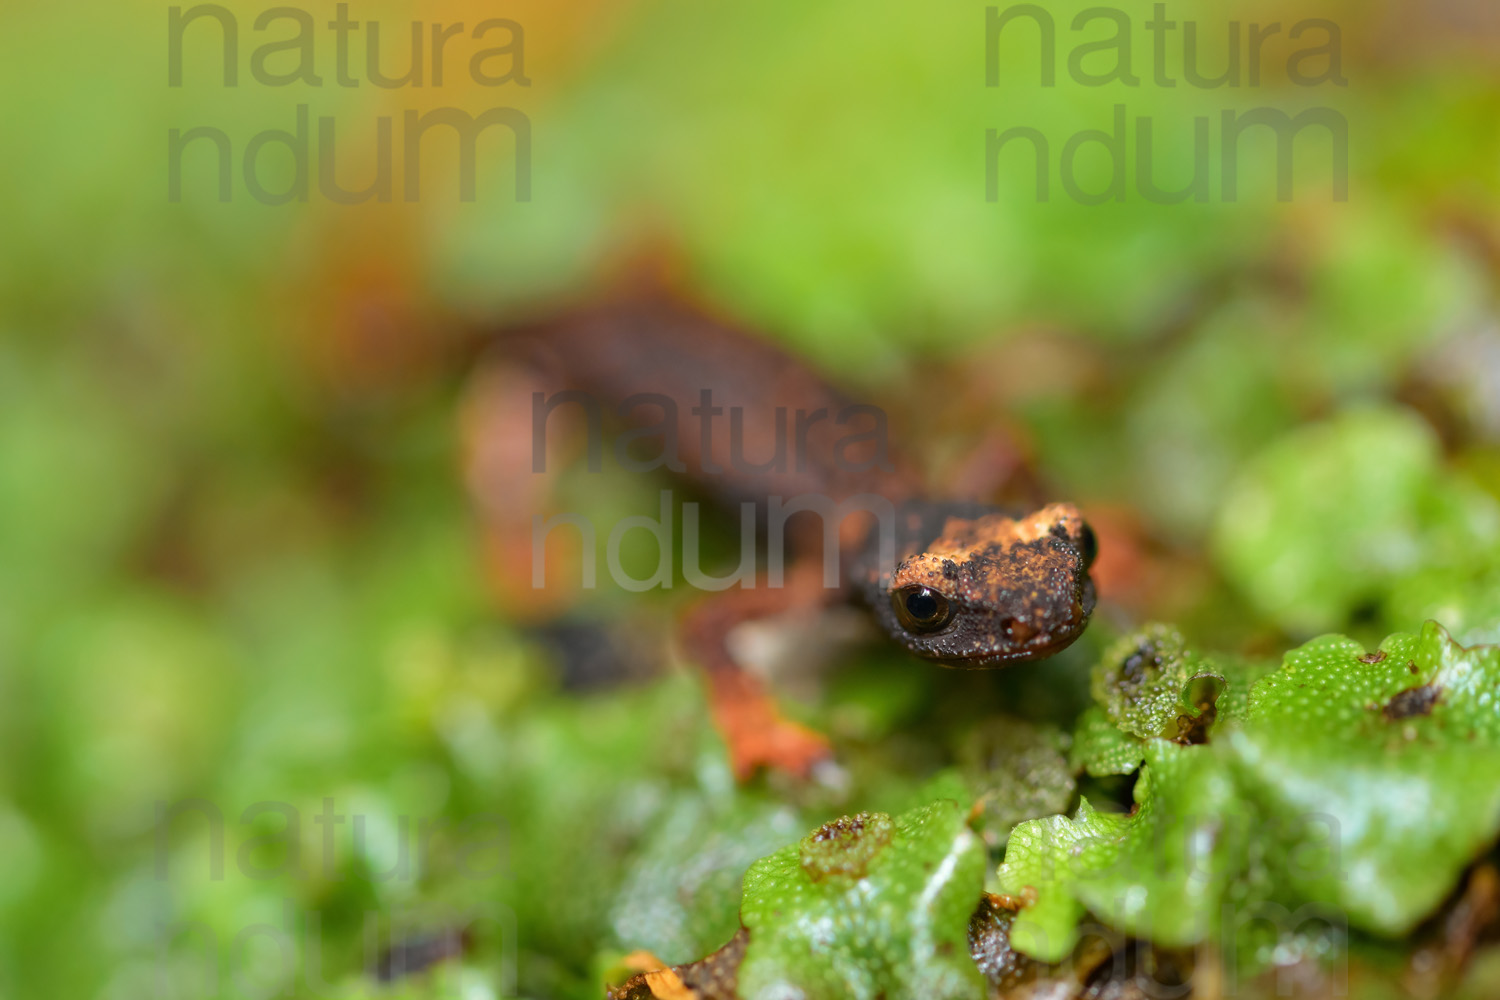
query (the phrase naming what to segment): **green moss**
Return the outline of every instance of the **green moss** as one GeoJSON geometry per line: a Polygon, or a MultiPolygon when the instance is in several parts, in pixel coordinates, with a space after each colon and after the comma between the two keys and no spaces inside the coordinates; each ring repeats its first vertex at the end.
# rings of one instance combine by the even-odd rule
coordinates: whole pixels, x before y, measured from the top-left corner
{"type": "MultiPolygon", "coordinates": [[[[1255,686],[1246,727],[1231,737],[1229,747],[1241,784],[1267,815],[1286,819],[1306,817],[1305,826],[1326,826],[1323,846],[1308,850],[1278,874],[1294,896],[1345,910],[1354,925],[1389,935],[1404,933],[1442,901],[1463,869],[1500,831],[1500,646],[1459,647],[1437,623],[1428,623],[1419,635],[1392,635],[1373,653],[1342,637],[1324,637],[1289,653],[1281,670],[1255,686]]],[[[1284,847],[1297,846],[1282,829],[1284,847]]]]}
{"type": "Polygon", "coordinates": [[[1017,822],[1066,810],[1074,795],[1075,782],[1066,753],[1069,740],[1057,726],[1036,724],[1009,716],[994,718],[970,731],[958,748],[962,777],[974,800],[979,803],[981,828],[988,844],[999,846],[1017,822]]]}
{"type": "Polygon", "coordinates": [[[816,883],[838,875],[862,879],[891,840],[895,827],[890,817],[883,813],[860,813],[827,824],[803,839],[799,845],[799,861],[804,872],[816,883]]]}
{"type": "Polygon", "coordinates": [[[1256,607],[1286,629],[1304,634],[1343,626],[1357,609],[1378,604],[1392,585],[1408,576],[1441,567],[1457,574],[1474,567],[1494,566],[1500,534],[1500,509],[1493,498],[1443,467],[1436,435],[1413,413],[1394,408],[1349,411],[1326,423],[1301,428],[1272,445],[1248,464],[1220,507],[1214,541],[1221,567],[1256,607]]]}
{"type": "Polygon", "coordinates": [[[1124,637],[1107,650],[1093,673],[1091,689],[1096,702],[1103,707],[1109,720],[1122,731],[1140,737],[1153,737],[1164,731],[1177,715],[1181,692],[1195,665],[1181,634],[1169,626],[1151,625],[1137,634],[1124,637]]]}
{"type": "Polygon", "coordinates": [[[1241,811],[1228,771],[1206,751],[1153,739],[1145,747],[1147,764],[1135,789],[1136,810],[1132,815],[1102,812],[1083,802],[1073,818],[1057,816],[1020,825],[1013,834],[998,876],[1003,892],[1020,895],[1036,890],[1036,902],[1023,910],[1012,928],[1012,943],[1021,953],[1056,962],[1070,953],[1076,941],[1076,926],[1088,910],[1110,926],[1170,947],[1199,942],[1212,927],[1230,876],[1240,868],[1230,854],[1232,843],[1216,834],[1241,811]]]}
{"type": "Polygon", "coordinates": [[[982,893],[986,852],[957,802],[940,801],[892,819],[884,814],[864,814],[835,821],[809,837],[753,864],[745,877],[742,919],[751,939],[740,974],[741,997],[870,998],[900,996],[932,998],[983,997],[983,982],[967,951],[967,923],[982,893]]]}
{"type": "Polygon", "coordinates": [[[1082,715],[1076,727],[1072,765],[1094,776],[1130,774],[1141,763],[1146,752],[1146,740],[1160,737],[1183,743],[1204,742],[1217,726],[1245,715],[1252,683],[1269,669],[1266,665],[1224,655],[1203,655],[1188,647],[1181,633],[1168,625],[1152,624],[1123,637],[1108,647],[1093,671],[1091,688],[1097,703],[1082,715]]]}
{"type": "Polygon", "coordinates": [[[674,794],[660,817],[634,851],[609,913],[613,941],[625,950],[646,949],[669,964],[688,962],[713,950],[737,930],[740,886],[744,871],[753,862],[792,838],[805,826],[796,810],[751,794],[725,797],[687,788],[674,794]]]}
{"type": "Polygon", "coordinates": [[[1095,777],[1130,774],[1139,766],[1143,758],[1143,748],[1141,739],[1123,731],[1113,723],[1105,709],[1094,705],[1083,714],[1077,726],[1070,762],[1075,770],[1081,770],[1095,777]]]}
{"type": "MultiPolygon", "coordinates": [[[[1261,668],[1199,657],[1157,626],[1122,640],[1101,666],[1099,677],[1115,676],[1117,653],[1151,644],[1164,652],[1142,674],[1131,705],[1091,709],[1080,722],[1075,760],[1095,774],[1124,773],[1137,758],[1144,761],[1129,814],[1103,812],[1084,801],[1073,818],[1054,816],[1022,824],[1014,831],[998,874],[1003,892],[1036,897],[1015,921],[1011,941],[1025,954],[1055,962],[1071,951],[1086,912],[1113,928],[1170,947],[1217,939],[1232,952],[1254,955],[1279,933],[1316,951],[1344,926],[1389,936],[1405,934],[1439,905],[1465,869],[1500,832],[1500,646],[1462,647],[1434,622],[1417,634],[1393,634],[1373,653],[1343,636],[1322,637],[1287,653],[1280,667],[1249,684],[1261,668]],[[1153,726],[1168,715],[1169,694],[1185,674],[1184,663],[1215,671],[1225,683],[1203,743],[1189,744],[1125,731],[1153,726]]],[[[1103,684],[1095,689],[1112,698],[1119,690],[1103,684]]]]}

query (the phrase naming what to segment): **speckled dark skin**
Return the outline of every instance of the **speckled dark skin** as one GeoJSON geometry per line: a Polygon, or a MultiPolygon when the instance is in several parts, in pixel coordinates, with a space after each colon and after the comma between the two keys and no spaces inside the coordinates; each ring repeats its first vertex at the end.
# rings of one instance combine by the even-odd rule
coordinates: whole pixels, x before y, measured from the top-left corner
{"type": "Polygon", "coordinates": [[[1095,605],[1095,590],[1087,572],[1093,557],[1093,535],[1075,506],[1054,503],[1027,515],[1011,514],[978,504],[913,501],[903,505],[897,524],[897,563],[883,572],[874,556],[874,539],[867,545],[854,574],[862,596],[888,634],[914,654],[957,667],[982,668],[1040,659],[1053,655],[1080,637],[1095,605]],[[951,620],[933,631],[913,630],[901,621],[896,608],[903,594],[922,587],[941,596],[951,607],[951,620]]]}

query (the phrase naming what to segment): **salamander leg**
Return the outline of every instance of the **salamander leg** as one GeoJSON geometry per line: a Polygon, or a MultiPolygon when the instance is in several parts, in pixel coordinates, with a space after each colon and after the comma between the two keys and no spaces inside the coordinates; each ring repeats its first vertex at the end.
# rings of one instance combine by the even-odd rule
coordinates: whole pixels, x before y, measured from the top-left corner
{"type": "Polygon", "coordinates": [[[705,670],[708,678],[710,705],[717,727],[726,742],[736,779],[746,781],[761,767],[775,768],[803,779],[810,775],[815,765],[833,756],[827,737],[784,716],[766,685],[736,662],[728,647],[728,635],[740,624],[777,615],[793,608],[817,612],[836,591],[823,590],[816,566],[811,573],[799,567],[788,572],[785,588],[733,589],[705,599],[689,611],[682,624],[680,638],[684,653],[705,670]]]}

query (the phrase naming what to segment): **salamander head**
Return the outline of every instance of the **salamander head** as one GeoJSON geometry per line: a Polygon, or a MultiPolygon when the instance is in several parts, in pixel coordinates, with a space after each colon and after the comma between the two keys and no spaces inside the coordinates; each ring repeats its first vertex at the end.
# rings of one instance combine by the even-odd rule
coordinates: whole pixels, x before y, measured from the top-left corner
{"type": "Polygon", "coordinates": [[[1095,536],[1074,505],[1059,503],[1017,519],[1002,513],[983,513],[973,517],[947,516],[936,536],[908,546],[892,572],[873,578],[872,604],[884,628],[914,654],[962,667],[989,667],[1045,658],[1062,650],[1082,634],[1095,604],[1095,589],[1088,572],[1096,554],[1095,536]]]}

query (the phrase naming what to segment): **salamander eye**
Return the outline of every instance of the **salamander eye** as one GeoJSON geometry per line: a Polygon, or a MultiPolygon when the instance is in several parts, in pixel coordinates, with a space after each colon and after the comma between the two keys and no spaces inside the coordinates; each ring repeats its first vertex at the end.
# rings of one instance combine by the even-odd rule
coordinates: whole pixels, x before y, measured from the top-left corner
{"type": "Polygon", "coordinates": [[[927,587],[911,586],[895,591],[892,596],[893,609],[902,626],[912,633],[930,633],[940,630],[950,623],[954,616],[953,606],[943,595],[927,587]]]}
{"type": "Polygon", "coordinates": [[[1079,548],[1085,571],[1089,569],[1096,560],[1098,552],[1098,543],[1094,532],[1088,524],[1084,523],[1081,528],[1079,548]]]}

